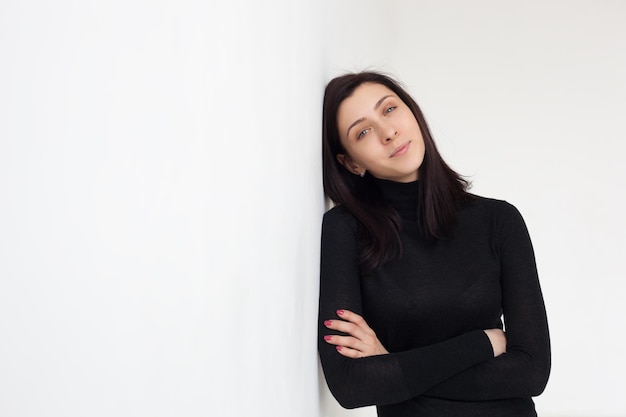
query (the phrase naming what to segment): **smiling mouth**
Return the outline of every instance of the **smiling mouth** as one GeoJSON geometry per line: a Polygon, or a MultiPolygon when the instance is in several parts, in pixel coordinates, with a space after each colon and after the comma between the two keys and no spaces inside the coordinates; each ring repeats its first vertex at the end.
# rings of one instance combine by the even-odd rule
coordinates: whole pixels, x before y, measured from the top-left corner
{"type": "Polygon", "coordinates": [[[391,158],[404,155],[408,150],[411,142],[410,141],[400,146],[394,150],[390,157],[391,158]]]}

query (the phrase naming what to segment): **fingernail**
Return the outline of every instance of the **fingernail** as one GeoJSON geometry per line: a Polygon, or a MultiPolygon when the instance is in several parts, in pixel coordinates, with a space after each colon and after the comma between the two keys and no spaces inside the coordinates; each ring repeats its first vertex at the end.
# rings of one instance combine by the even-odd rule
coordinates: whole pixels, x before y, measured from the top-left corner
{"type": "Polygon", "coordinates": [[[342,346],[336,346],[336,350],[339,351],[343,350],[342,349],[342,346]]]}
{"type": "Polygon", "coordinates": [[[324,335],[324,340],[329,341],[331,340],[332,336],[328,335],[326,335],[325,337],[324,335]]]}
{"type": "Polygon", "coordinates": [[[337,310],[337,314],[341,316],[342,315],[344,314],[344,310],[337,310]]]}
{"type": "Polygon", "coordinates": [[[330,320],[326,320],[325,322],[324,320],[324,325],[326,326],[330,326],[332,325],[332,321],[330,320]]]}

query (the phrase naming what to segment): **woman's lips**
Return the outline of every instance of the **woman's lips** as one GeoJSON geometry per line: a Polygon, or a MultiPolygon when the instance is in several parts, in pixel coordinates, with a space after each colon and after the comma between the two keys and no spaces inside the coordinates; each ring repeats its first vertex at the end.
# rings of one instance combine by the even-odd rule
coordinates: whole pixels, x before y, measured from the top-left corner
{"type": "Polygon", "coordinates": [[[390,157],[391,158],[404,155],[408,150],[411,142],[407,142],[406,144],[400,146],[394,150],[390,157]]]}

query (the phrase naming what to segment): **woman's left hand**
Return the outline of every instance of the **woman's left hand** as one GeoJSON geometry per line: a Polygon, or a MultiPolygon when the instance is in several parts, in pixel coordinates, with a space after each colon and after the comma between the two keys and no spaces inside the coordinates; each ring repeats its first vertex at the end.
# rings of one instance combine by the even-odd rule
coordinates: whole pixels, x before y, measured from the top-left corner
{"type": "Polygon", "coordinates": [[[324,325],[329,329],[335,330],[347,334],[347,336],[331,335],[324,336],[324,340],[331,345],[335,345],[338,352],[342,355],[351,358],[360,358],[389,353],[378,339],[375,333],[361,316],[348,310],[338,310],[337,315],[342,319],[338,320],[325,320],[324,325]]]}

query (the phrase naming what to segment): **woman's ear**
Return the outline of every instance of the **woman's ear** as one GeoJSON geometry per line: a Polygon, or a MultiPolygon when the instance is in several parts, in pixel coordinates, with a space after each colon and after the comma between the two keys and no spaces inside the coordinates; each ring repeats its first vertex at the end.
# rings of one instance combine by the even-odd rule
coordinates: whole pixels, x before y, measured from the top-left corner
{"type": "Polygon", "coordinates": [[[347,170],[356,175],[362,175],[361,171],[365,171],[366,170],[361,170],[352,160],[347,154],[337,154],[336,157],[340,164],[344,166],[347,170]]]}

